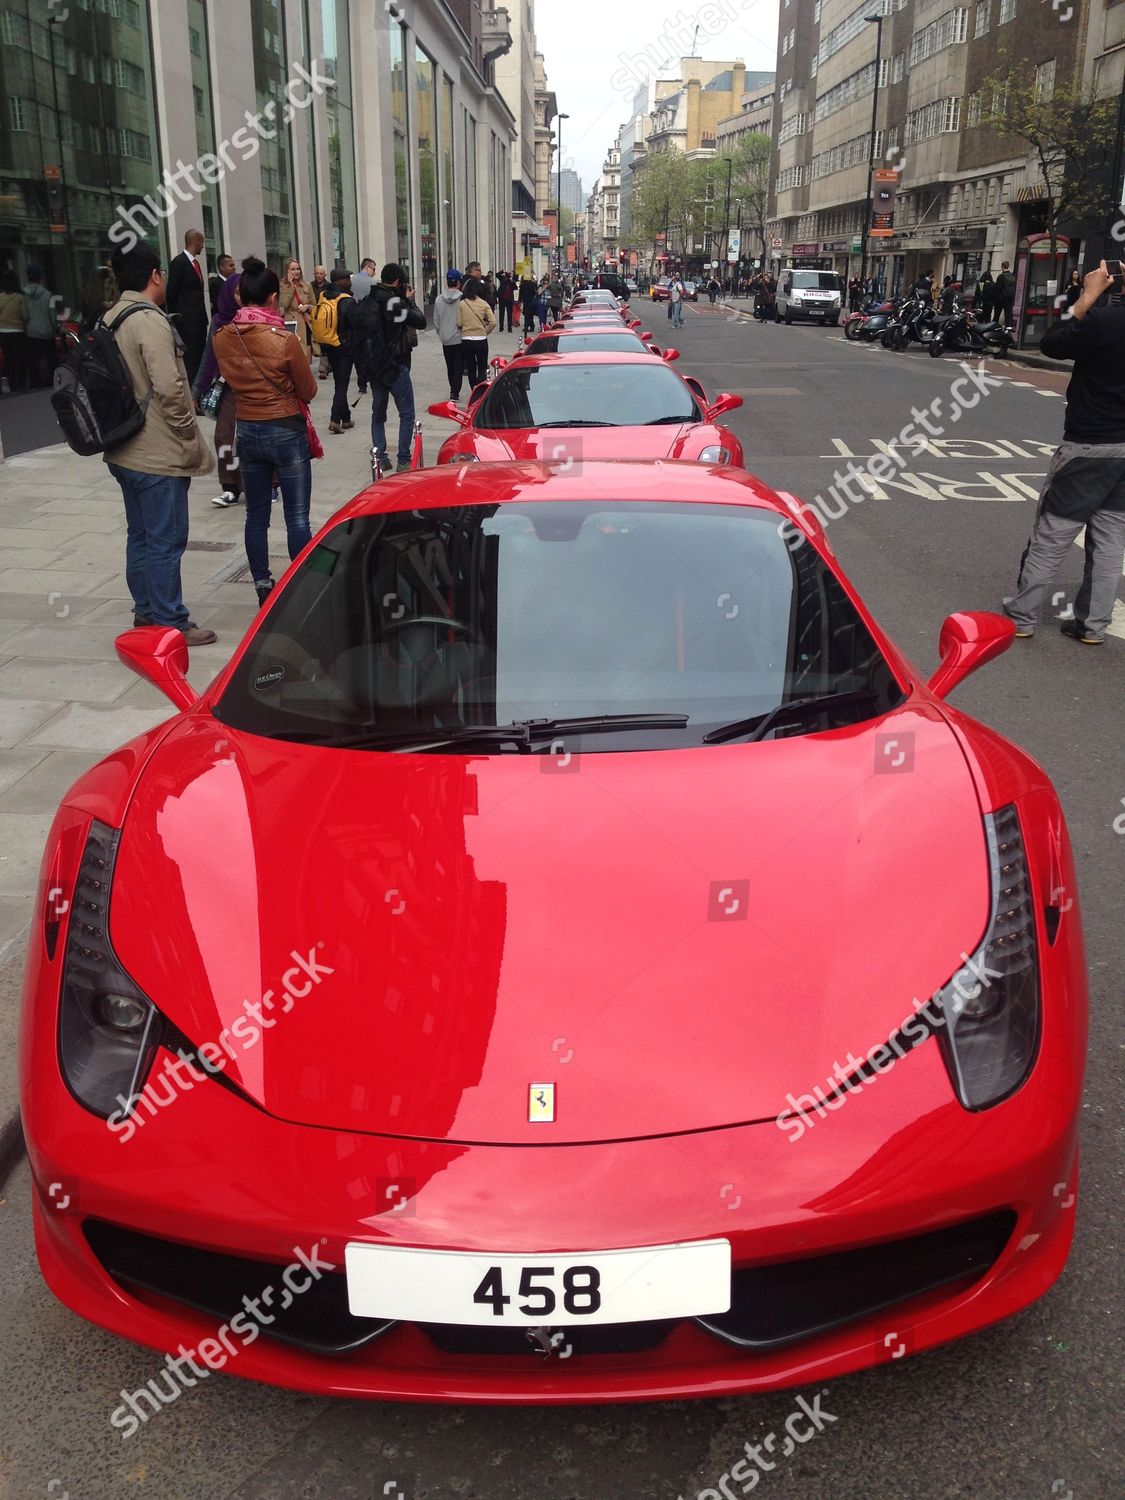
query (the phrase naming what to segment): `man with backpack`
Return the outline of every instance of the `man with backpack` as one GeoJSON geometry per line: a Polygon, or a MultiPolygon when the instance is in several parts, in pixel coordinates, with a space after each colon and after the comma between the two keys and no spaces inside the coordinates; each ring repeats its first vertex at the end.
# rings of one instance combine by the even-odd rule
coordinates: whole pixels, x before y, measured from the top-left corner
{"type": "Polygon", "coordinates": [[[320,347],[322,356],[327,358],[334,382],[334,392],[328,431],[336,436],[354,427],[349,405],[348,396],[353,364],[353,352],[347,337],[347,317],[341,318],[342,303],[351,301],[351,271],[338,266],[331,273],[329,286],[318,298],[310,313],[310,325],[314,342],[320,347]]]}
{"type": "Polygon", "coordinates": [[[425,314],[415,306],[413,287],[404,284],[402,266],[390,262],[382,267],[380,278],[367,299],[348,308],[344,321],[354,348],[357,367],[372,389],[371,442],[385,473],[388,466],[386,444],[386,420],[389,401],[392,396],[399,416],[397,470],[402,471],[411,468],[415,407],[410,365],[412,348],[418,331],[426,326],[425,314]]]}
{"type": "MultiPolygon", "coordinates": [[[[196,422],[182,344],[163,310],[165,287],[158,255],[142,242],[127,252],[115,251],[111,263],[120,297],[104,316],[104,328],[94,332],[93,342],[102,341],[98,362],[107,369],[115,352],[132,382],[132,411],[118,413],[117,431],[135,424],[133,434],[114,444],[112,430],[106,432],[105,461],[122,489],[127,521],[126,576],[133,602],[134,626],[159,625],[180,629],[188,645],[207,645],[217,640],[214,632],[194,625],[182,600],[181,560],[188,538],[188,492],[191,476],[211,473],[215,463],[196,422]]],[[[81,349],[68,362],[68,368],[81,370],[81,349]]]]}

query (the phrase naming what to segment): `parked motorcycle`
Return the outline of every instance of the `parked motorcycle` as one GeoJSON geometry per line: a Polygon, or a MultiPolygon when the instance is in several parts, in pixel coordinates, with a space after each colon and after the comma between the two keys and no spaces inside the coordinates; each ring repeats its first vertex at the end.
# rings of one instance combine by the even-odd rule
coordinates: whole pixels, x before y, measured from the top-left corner
{"type": "Polygon", "coordinates": [[[907,348],[914,341],[921,345],[927,345],[931,339],[936,321],[933,306],[916,295],[911,295],[902,305],[895,316],[889,322],[880,339],[883,348],[901,351],[907,348]]]}
{"type": "Polygon", "coordinates": [[[928,353],[935,358],[940,357],[944,352],[1007,355],[1015,338],[1014,330],[995,320],[977,320],[971,312],[960,306],[950,316],[935,321],[934,333],[928,344],[928,353]]]}
{"type": "Polygon", "coordinates": [[[894,299],[880,304],[866,314],[850,336],[854,341],[873,342],[879,339],[896,316],[902,299],[894,299]]]}
{"type": "Polygon", "coordinates": [[[893,302],[879,299],[872,299],[858,311],[849,313],[844,322],[844,333],[846,338],[852,341],[857,340],[865,327],[869,318],[878,314],[888,313],[893,310],[893,302]]]}

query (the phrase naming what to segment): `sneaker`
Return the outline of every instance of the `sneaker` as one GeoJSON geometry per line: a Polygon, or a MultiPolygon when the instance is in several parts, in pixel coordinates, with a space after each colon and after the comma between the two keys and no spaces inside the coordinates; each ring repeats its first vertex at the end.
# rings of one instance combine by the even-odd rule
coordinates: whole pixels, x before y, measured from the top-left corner
{"type": "Polygon", "coordinates": [[[343,433],[344,429],[343,425],[338,422],[330,421],[328,427],[328,431],[332,434],[338,435],[343,433]]]}
{"type": "Polygon", "coordinates": [[[202,646],[214,643],[217,639],[216,632],[200,627],[191,621],[181,630],[186,644],[190,646],[202,646]]]}
{"type": "Polygon", "coordinates": [[[215,506],[223,508],[228,508],[239,503],[240,496],[234,492],[225,489],[220,495],[213,498],[211,502],[215,506]]]}
{"type": "Polygon", "coordinates": [[[405,460],[398,460],[396,468],[396,472],[403,472],[410,471],[413,466],[412,460],[410,458],[405,460]]]}
{"type": "Polygon", "coordinates": [[[1015,638],[1020,639],[1032,638],[1035,632],[1034,627],[1018,621],[1009,609],[1009,599],[1003,599],[1001,608],[1004,614],[1015,623],[1015,638]]]}
{"type": "Polygon", "coordinates": [[[271,494],[271,504],[277,504],[281,499],[281,492],[280,487],[275,485],[272,489],[271,494]]]}
{"type": "Polygon", "coordinates": [[[1104,637],[1093,633],[1082,623],[1076,620],[1070,620],[1060,623],[1060,629],[1061,633],[1086,645],[1097,645],[1104,644],[1104,637]]]}
{"type": "Polygon", "coordinates": [[[346,422],[341,422],[340,425],[346,433],[350,427],[354,427],[355,425],[350,416],[346,422]]]}
{"type": "Polygon", "coordinates": [[[135,614],[133,618],[133,624],[134,628],[141,628],[154,626],[156,622],[149,617],[141,615],[135,614]]]}
{"type": "Polygon", "coordinates": [[[263,605],[275,587],[275,583],[271,581],[267,583],[255,584],[255,589],[258,601],[259,607],[263,605]]]}

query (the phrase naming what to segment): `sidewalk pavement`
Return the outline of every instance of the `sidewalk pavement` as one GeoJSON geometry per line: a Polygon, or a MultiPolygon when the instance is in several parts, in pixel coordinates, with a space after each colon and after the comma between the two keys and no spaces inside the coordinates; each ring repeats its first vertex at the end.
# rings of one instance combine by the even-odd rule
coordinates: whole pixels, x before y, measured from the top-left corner
{"type": "MultiPolygon", "coordinates": [[[[41,858],[53,815],[64,793],[83,772],[121,744],[169,717],[175,711],[161,693],[117,663],[114,638],[132,625],[131,603],[124,577],[125,520],[120,490],[100,459],[78,457],[61,444],[8,458],[0,468],[0,1182],[3,1174],[3,1124],[14,1116],[18,983],[41,858]]],[[[244,506],[221,509],[209,503],[220,488],[214,474],[193,481],[190,492],[190,537],[182,568],[184,598],[195,622],[218,632],[217,644],[191,650],[189,677],[197,689],[206,686],[222,668],[252,621],[257,606],[243,548],[244,506]]],[[[370,396],[362,398],[354,413],[355,429],[338,436],[329,434],[330,382],[323,382],[311,407],[326,456],[313,464],[313,532],[370,482],[370,396]]],[[[424,462],[431,463],[453,424],[427,416],[426,405],[449,397],[445,368],[438,337],[427,329],[411,361],[416,404],[423,428],[424,462]]],[[[280,506],[273,513],[269,548],[276,577],[289,565],[280,506]]],[[[490,352],[511,355],[519,335],[494,335],[490,352]]],[[[398,423],[392,401],[388,421],[392,455],[398,423]]]]}

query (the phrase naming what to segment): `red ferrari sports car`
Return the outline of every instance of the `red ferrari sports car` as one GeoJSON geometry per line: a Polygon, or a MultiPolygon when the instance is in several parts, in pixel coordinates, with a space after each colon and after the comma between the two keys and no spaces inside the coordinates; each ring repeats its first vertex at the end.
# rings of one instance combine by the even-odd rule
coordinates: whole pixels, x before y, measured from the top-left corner
{"type": "Polygon", "coordinates": [[[498,373],[482,398],[465,411],[450,401],[430,405],[429,413],[456,421],[461,429],[441,446],[436,463],[490,462],[531,459],[681,458],[707,463],[743,465],[743,451],[739,439],[717,419],[744,404],[739,396],[723,392],[708,404],[702,387],[647,354],[590,353],[523,356],[498,373]]]}
{"type": "MultiPolygon", "coordinates": [[[[1041,1296],[1063,1269],[1073,1229],[1086,1019],[1085,961],[1070,846],[1056,792],[1033,760],[945,702],[956,682],[1009,645],[1014,627],[998,615],[951,615],[941,631],[941,664],[928,682],[881,631],[842,573],[816,518],[735,467],[622,463],[435,468],[389,477],[340,510],[298,557],[220,676],[200,695],[188,684],[183,636],[154,626],[119,637],[119,656],[169,695],[178,712],[86,773],[63,799],[44,856],[22,1011],[21,1080],[39,1262],[53,1292],[79,1315],[165,1353],[158,1390],[191,1363],[318,1393],[395,1399],[554,1403],[718,1395],[823,1380],[981,1329],[1041,1296]]],[[[148,1412],[138,1400],[111,1415],[126,1436],[148,1412]]]]}
{"type": "Polygon", "coordinates": [[[584,325],[565,324],[544,331],[519,344],[511,359],[495,358],[490,362],[495,369],[506,368],[514,359],[545,354],[573,354],[589,352],[618,353],[648,353],[669,363],[679,359],[679,351],[674,348],[664,349],[652,342],[651,332],[639,335],[628,329],[598,326],[587,329],[584,325]]]}

